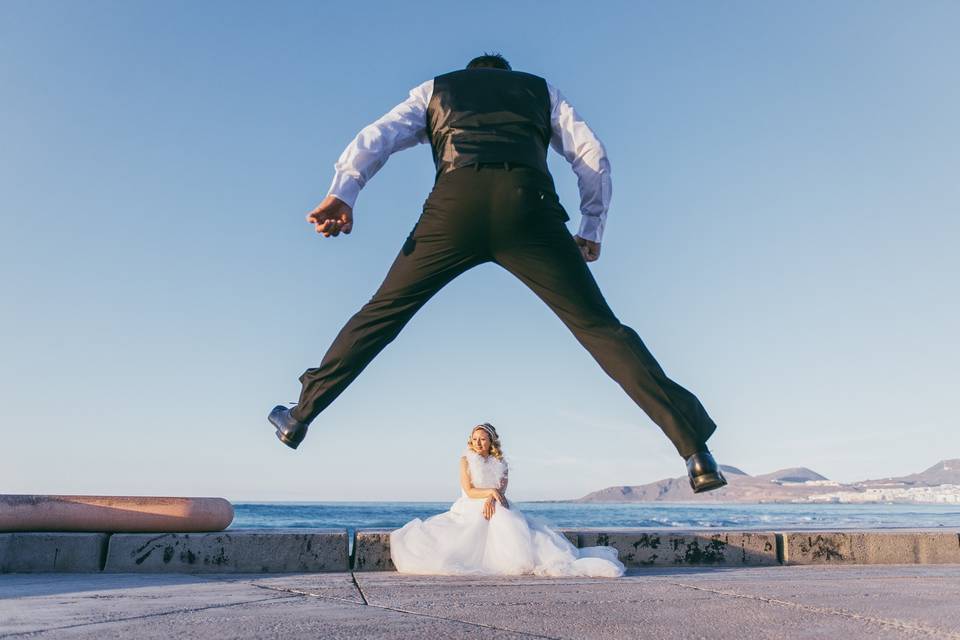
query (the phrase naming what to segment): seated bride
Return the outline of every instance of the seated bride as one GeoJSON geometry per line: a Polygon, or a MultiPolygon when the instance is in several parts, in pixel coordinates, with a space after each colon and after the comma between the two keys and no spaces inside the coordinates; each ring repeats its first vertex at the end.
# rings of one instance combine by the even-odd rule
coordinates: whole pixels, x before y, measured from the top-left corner
{"type": "Polygon", "coordinates": [[[577,548],[540,518],[524,514],[507,500],[508,469],[496,430],[491,424],[485,423],[474,427],[460,462],[461,497],[454,502],[449,511],[422,520],[417,517],[390,534],[390,553],[398,572],[416,574],[449,575],[478,574],[532,574],[550,576],[583,576],[616,577],[623,575],[625,569],[615,548],[604,546],[577,548]]]}

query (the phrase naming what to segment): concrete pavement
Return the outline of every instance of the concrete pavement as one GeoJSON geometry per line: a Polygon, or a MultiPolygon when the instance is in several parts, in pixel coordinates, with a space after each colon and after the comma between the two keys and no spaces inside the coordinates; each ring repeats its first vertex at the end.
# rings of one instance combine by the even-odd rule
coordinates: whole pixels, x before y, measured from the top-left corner
{"type": "Polygon", "coordinates": [[[960,565],[813,565],[750,567],[650,567],[632,571],[621,579],[510,577],[485,578],[421,577],[383,572],[285,574],[0,574],[0,638],[159,638],[182,637],[219,638],[597,638],[707,638],[711,640],[753,638],[960,638],[960,565]]]}

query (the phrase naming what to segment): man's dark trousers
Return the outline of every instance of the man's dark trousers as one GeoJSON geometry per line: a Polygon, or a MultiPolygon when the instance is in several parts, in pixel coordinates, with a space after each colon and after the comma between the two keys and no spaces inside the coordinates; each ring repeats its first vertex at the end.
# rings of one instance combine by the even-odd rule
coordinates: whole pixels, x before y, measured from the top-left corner
{"type": "Polygon", "coordinates": [[[607,304],[566,225],[568,217],[557,196],[551,176],[526,166],[500,164],[465,166],[440,175],[424,205],[422,213],[376,294],[343,327],[318,367],[309,369],[299,378],[303,386],[298,405],[291,409],[291,417],[307,424],[329,405],[386,345],[391,342],[422,305],[451,280],[476,265],[492,261],[514,274],[549,306],[602,367],[665,433],[684,458],[704,448],[716,426],[694,394],[668,378],[634,330],[620,323],[607,304]]]}

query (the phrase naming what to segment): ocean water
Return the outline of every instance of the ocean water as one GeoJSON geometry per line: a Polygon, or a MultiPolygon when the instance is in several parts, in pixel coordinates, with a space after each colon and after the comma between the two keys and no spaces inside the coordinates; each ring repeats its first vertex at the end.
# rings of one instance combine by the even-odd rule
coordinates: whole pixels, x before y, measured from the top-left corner
{"type": "MultiPolygon", "coordinates": [[[[795,530],[800,529],[922,528],[960,528],[960,505],[864,504],[686,504],[679,503],[587,504],[563,502],[517,502],[514,506],[524,512],[539,516],[556,528],[638,528],[795,530]]],[[[450,509],[451,502],[308,502],[254,503],[235,503],[235,518],[230,529],[259,528],[347,528],[351,533],[358,528],[396,529],[416,517],[423,519],[450,509]]]]}

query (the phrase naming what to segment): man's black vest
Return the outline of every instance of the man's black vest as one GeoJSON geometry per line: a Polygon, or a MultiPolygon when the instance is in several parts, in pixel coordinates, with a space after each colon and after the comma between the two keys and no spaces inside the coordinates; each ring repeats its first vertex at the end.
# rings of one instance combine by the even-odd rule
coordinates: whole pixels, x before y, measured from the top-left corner
{"type": "Polygon", "coordinates": [[[549,174],[546,157],[551,135],[550,100],[546,80],[530,73],[487,68],[477,68],[454,71],[434,78],[433,93],[427,108],[427,132],[431,142],[437,177],[448,171],[478,162],[515,162],[535,168],[549,174]]]}

